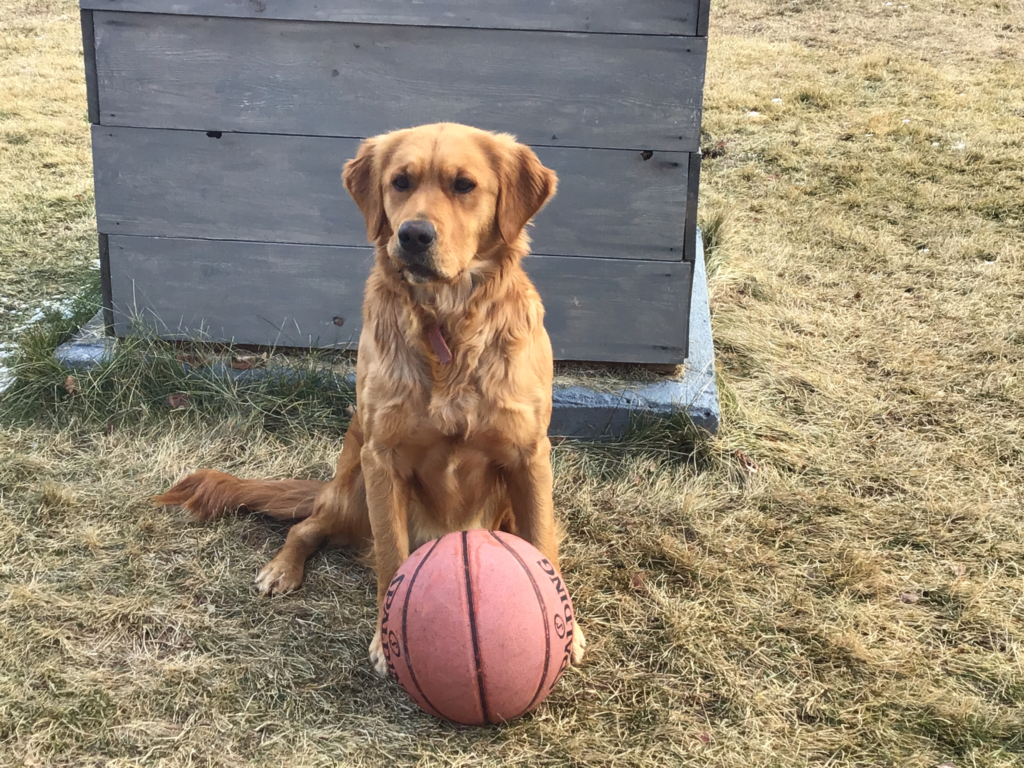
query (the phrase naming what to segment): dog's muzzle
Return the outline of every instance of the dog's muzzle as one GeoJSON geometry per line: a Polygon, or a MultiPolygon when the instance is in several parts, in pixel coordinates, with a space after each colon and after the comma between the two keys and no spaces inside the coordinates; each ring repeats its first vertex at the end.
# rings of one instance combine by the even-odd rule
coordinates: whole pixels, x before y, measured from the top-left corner
{"type": "Polygon", "coordinates": [[[432,223],[426,220],[416,219],[404,222],[399,228],[397,233],[399,246],[396,255],[402,266],[402,270],[416,282],[425,282],[440,277],[433,266],[431,257],[436,240],[436,231],[432,223]]]}

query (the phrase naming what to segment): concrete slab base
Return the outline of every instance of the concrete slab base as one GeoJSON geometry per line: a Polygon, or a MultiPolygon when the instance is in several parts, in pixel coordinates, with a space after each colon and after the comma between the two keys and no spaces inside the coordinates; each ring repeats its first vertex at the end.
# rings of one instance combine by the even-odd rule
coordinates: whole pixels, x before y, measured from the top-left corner
{"type": "Polygon", "coordinates": [[[554,400],[550,435],[595,439],[622,436],[633,424],[657,422],[685,412],[694,425],[711,434],[717,433],[720,421],[720,407],[715,372],[713,343],[705,261],[701,236],[698,230],[689,326],[689,356],[684,364],[681,376],[654,383],[625,387],[613,392],[601,392],[585,387],[556,388],[553,394],[554,400]]]}
{"type": "Polygon", "coordinates": [[[106,335],[102,310],[78,330],[72,338],[57,347],[55,354],[58,361],[67,369],[87,369],[95,367],[110,359],[116,346],[116,339],[106,335]]]}
{"type": "MultiPolygon", "coordinates": [[[[701,238],[698,231],[692,298],[691,296],[689,355],[679,375],[659,381],[625,385],[612,391],[600,391],[584,386],[555,386],[550,435],[594,440],[620,437],[633,425],[654,423],[685,413],[697,428],[715,434],[720,424],[720,408],[716,380],[705,262],[701,238]]],[[[72,339],[58,347],[55,353],[59,362],[69,369],[88,369],[110,359],[116,343],[115,339],[105,336],[101,312],[78,331],[72,339]]],[[[251,379],[266,375],[267,370],[236,371],[219,362],[206,371],[196,370],[197,375],[229,375],[241,379],[251,379]]],[[[339,378],[346,386],[354,386],[354,377],[350,375],[339,378]]]]}

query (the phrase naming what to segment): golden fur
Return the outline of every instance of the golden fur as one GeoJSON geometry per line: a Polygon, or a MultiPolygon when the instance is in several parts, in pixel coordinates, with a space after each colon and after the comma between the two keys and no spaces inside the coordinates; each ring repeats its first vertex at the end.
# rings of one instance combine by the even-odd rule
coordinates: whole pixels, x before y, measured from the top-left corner
{"type": "MultiPolygon", "coordinates": [[[[204,521],[235,508],[258,510],[279,519],[302,519],[290,531],[284,547],[256,578],[259,590],[268,595],[299,587],[307,557],[325,542],[363,547],[376,563],[379,605],[398,566],[422,543],[448,532],[476,528],[501,528],[529,540],[557,567],[558,545],[553,510],[548,428],[551,414],[552,354],[540,298],[519,262],[529,252],[526,224],[555,192],[557,179],[530,150],[510,137],[454,124],[434,124],[368,138],[344,169],[343,182],[366,218],[369,239],[376,244],[376,260],[366,286],[357,368],[357,410],[347,433],[334,477],[330,482],[242,480],[213,470],[198,470],[155,499],[160,504],[181,505],[204,521]],[[413,220],[431,222],[436,236],[421,265],[410,267],[397,237],[401,224],[413,220]],[[445,364],[429,340],[435,326],[448,344],[452,360],[445,364]]],[[[380,673],[386,671],[378,632],[370,646],[371,661],[380,673]]],[[[585,641],[577,626],[573,639],[573,663],[581,661],[585,641]]]]}

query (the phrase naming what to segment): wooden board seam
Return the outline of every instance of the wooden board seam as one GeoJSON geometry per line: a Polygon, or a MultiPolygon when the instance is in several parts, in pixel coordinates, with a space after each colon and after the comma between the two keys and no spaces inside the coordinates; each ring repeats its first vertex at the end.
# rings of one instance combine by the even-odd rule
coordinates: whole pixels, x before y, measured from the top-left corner
{"type": "MultiPolygon", "coordinates": [[[[354,135],[307,133],[293,133],[270,131],[254,131],[222,130],[214,126],[204,129],[191,128],[161,127],[118,123],[114,125],[104,125],[105,128],[170,131],[198,134],[209,133],[218,133],[222,135],[299,137],[362,141],[371,137],[354,135]]],[[[691,155],[700,151],[699,145],[689,149],[652,149],[648,146],[628,147],[604,146],[590,146],[570,144],[555,144],[531,142],[527,146],[545,149],[570,149],[644,153],[678,155],[691,155]]],[[[411,125],[407,128],[417,127],[411,125]]]]}
{"type": "MultiPolygon", "coordinates": [[[[127,234],[116,232],[99,233],[101,237],[108,237],[168,240],[181,241],[243,243],[256,245],[295,246],[314,248],[348,248],[372,251],[376,247],[371,245],[360,245],[309,243],[288,241],[246,240],[235,237],[231,238],[208,238],[191,236],[127,234]]],[[[648,264],[653,265],[674,264],[690,260],[681,257],[677,260],[661,259],[644,259],[622,258],[581,254],[535,253],[531,251],[525,258],[591,259],[639,265],[648,264]]]]}

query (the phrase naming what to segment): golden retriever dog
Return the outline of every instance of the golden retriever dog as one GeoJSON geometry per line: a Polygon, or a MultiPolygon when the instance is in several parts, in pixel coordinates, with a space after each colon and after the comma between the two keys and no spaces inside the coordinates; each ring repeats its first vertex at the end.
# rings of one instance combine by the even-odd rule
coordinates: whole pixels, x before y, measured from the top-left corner
{"type": "MultiPolygon", "coordinates": [[[[448,532],[478,528],[509,531],[532,543],[557,568],[558,538],[553,511],[549,426],[552,407],[553,360],[541,299],[520,263],[530,248],[525,226],[556,191],[557,177],[531,150],[508,135],[491,133],[456,124],[433,124],[368,138],[342,170],[344,184],[365,217],[369,240],[376,244],[376,259],[366,286],[357,362],[357,404],[332,480],[244,480],[210,469],[198,470],[154,500],[161,505],[180,505],[202,521],[236,509],[259,511],[277,519],[300,521],[290,529],[285,545],[255,579],[260,592],[269,595],[296,589],[302,582],[305,560],[324,543],[361,547],[376,566],[379,608],[393,575],[414,549],[448,532]]],[[[378,630],[369,648],[370,661],[381,675],[387,670],[378,630]]],[[[581,662],[586,640],[577,626],[573,635],[572,663],[581,662]]]]}

